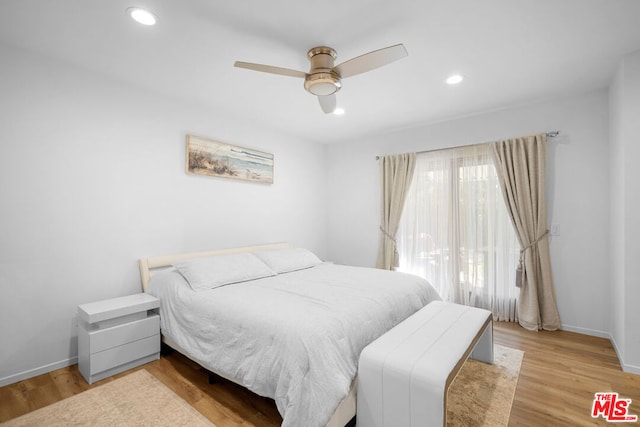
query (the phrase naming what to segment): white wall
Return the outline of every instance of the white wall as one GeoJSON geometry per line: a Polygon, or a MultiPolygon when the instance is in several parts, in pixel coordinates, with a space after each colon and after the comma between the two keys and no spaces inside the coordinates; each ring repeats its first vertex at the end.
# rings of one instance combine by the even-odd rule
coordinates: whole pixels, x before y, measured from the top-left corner
{"type": "Polygon", "coordinates": [[[623,58],[610,88],[610,111],[611,115],[610,200],[611,221],[610,256],[611,269],[610,280],[612,292],[611,311],[611,332],[614,344],[624,369],[640,375],[640,312],[637,308],[637,303],[640,299],[640,204],[640,170],[637,166],[640,150],[638,139],[640,130],[640,50],[623,58]]]}
{"type": "Polygon", "coordinates": [[[357,140],[346,144],[329,146],[327,152],[329,188],[329,258],[338,263],[371,266],[375,264],[379,233],[379,176],[376,155],[419,151],[485,142],[546,131],[559,130],[562,136],[550,140],[548,155],[549,166],[548,179],[549,223],[560,224],[560,235],[551,239],[551,253],[559,309],[564,329],[600,336],[608,336],[609,327],[608,249],[608,97],[604,89],[574,98],[554,100],[536,105],[499,111],[357,140]]]}
{"type": "Polygon", "coordinates": [[[145,256],[286,240],[311,249],[323,258],[326,253],[326,178],[324,146],[293,139],[227,116],[222,112],[150,94],[96,74],[0,45],[0,325],[0,385],[73,363],[77,354],[75,316],[77,304],[140,292],[137,258],[145,256]],[[275,157],[275,184],[267,185],[185,175],[185,136],[187,132],[273,153],[275,157]]]}

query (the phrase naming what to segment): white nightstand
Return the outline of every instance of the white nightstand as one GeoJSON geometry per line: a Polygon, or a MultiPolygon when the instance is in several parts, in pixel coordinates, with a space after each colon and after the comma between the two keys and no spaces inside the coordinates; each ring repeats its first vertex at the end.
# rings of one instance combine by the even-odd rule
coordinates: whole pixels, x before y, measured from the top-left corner
{"type": "Polygon", "coordinates": [[[78,363],[80,371],[89,384],[115,374],[159,358],[160,344],[159,300],[149,294],[141,293],[82,305],[78,306],[78,363]]]}

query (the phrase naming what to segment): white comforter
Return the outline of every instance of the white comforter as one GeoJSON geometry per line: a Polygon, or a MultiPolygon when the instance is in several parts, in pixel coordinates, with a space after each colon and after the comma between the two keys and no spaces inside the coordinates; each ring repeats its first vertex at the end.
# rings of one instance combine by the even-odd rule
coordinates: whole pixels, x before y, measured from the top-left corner
{"type": "Polygon", "coordinates": [[[325,264],[316,267],[198,292],[193,291],[179,273],[172,271],[157,274],[150,283],[147,291],[161,299],[161,332],[203,366],[237,381],[257,394],[273,398],[283,419],[283,426],[324,426],[348,391],[356,372],[359,354],[366,345],[431,301],[440,299],[437,293],[425,280],[411,275],[374,269],[325,264]]]}

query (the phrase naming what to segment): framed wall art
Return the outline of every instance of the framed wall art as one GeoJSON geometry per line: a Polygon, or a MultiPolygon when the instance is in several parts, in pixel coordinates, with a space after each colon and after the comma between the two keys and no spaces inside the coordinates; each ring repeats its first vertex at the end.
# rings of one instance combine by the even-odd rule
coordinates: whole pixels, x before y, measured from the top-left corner
{"type": "Polygon", "coordinates": [[[274,158],[273,154],[228,144],[197,136],[187,135],[186,148],[186,173],[191,174],[273,184],[273,174],[274,158]]]}

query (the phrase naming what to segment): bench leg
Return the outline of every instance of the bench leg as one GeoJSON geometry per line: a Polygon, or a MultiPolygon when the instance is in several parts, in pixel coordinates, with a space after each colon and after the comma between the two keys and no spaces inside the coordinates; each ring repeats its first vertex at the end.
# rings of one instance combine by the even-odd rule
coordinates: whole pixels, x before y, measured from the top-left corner
{"type": "Polygon", "coordinates": [[[469,358],[490,364],[494,363],[493,345],[492,322],[493,321],[489,321],[476,345],[471,354],[469,358]]]}

